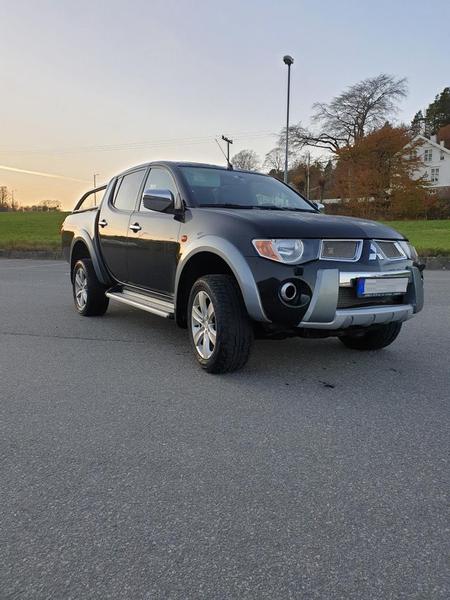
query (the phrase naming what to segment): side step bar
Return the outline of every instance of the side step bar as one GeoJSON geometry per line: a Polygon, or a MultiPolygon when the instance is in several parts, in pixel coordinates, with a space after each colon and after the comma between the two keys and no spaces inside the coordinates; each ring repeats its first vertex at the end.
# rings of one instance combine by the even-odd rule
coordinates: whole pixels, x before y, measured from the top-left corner
{"type": "Polygon", "coordinates": [[[174,318],[174,304],[170,302],[153,297],[127,289],[124,289],[120,291],[110,291],[106,292],[106,296],[112,300],[152,313],[165,318],[174,318]]]}

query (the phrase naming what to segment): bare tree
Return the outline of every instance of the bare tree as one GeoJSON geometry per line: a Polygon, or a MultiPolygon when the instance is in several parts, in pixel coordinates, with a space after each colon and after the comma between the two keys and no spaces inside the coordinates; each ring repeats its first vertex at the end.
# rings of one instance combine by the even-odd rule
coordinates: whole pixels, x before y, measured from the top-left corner
{"type": "Polygon", "coordinates": [[[41,203],[42,205],[42,209],[43,211],[52,212],[60,211],[61,209],[61,204],[59,201],[53,200],[46,200],[41,203]]]}
{"type": "MultiPolygon", "coordinates": [[[[263,164],[263,168],[269,171],[283,172],[284,168],[285,154],[284,148],[280,145],[278,145],[271,150],[265,155],[265,159],[263,164]]],[[[289,153],[290,155],[293,153],[289,153]]]]}
{"type": "Polygon", "coordinates": [[[8,211],[10,207],[10,194],[7,187],[5,186],[0,186],[0,211],[3,212],[8,211]]]}
{"type": "Polygon", "coordinates": [[[258,170],[260,163],[260,159],[258,155],[252,150],[244,149],[232,157],[231,162],[233,167],[241,169],[253,171],[258,170]]]}
{"type": "Polygon", "coordinates": [[[390,75],[381,74],[375,77],[366,79],[349,87],[346,91],[332,99],[330,103],[317,103],[313,105],[314,113],[311,120],[319,127],[318,131],[311,131],[303,127],[300,123],[290,128],[290,138],[294,147],[301,148],[305,146],[312,146],[322,148],[336,152],[341,148],[351,145],[369,133],[382,126],[390,116],[397,112],[397,102],[407,95],[407,85],[405,77],[398,79],[390,75]]]}

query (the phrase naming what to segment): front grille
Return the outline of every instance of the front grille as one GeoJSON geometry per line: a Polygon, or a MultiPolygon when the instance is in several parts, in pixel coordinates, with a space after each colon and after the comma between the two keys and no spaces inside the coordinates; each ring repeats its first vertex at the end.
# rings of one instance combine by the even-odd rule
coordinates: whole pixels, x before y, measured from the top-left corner
{"type": "Polygon", "coordinates": [[[362,240],[323,240],[321,244],[320,258],[326,260],[351,261],[356,261],[360,258],[362,247],[362,240]]]}
{"type": "Polygon", "coordinates": [[[384,256],[386,258],[390,260],[398,260],[407,258],[405,254],[398,242],[390,241],[386,241],[376,240],[376,244],[379,248],[384,256]]]}
{"type": "Polygon", "coordinates": [[[403,295],[393,295],[374,297],[361,298],[357,297],[355,288],[351,287],[339,287],[338,302],[337,307],[338,309],[362,307],[367,306],[376,306],[383,305],[402,304],[403,302],[403,295]]]}

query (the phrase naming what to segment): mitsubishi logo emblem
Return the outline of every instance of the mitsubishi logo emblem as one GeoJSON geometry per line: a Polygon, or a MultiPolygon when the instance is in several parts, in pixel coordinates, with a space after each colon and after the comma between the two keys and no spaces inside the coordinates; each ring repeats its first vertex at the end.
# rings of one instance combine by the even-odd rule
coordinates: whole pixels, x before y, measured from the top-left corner
{"type": "Polygon", "coordinates": [[[378,247],[374,242],[371,242],[370,247],[369,261],[376,260],[383,260],[384,257],[378,247]]]}

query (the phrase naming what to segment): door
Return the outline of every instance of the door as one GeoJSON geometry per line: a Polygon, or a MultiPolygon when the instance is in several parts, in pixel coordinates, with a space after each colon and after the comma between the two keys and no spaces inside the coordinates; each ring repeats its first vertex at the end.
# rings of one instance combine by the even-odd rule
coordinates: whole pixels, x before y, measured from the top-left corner
{"type": "Polygon", "coordinates": [[[107,267],[117,281],[126,282],[128,277],[127,266],[127,238],[129,231],[129,222],[140,192],[146,171],[144,168],[127,173],[117,179],[115,186],[109,198],[103,202],[99,217],[98,228],[100,245],[103,257],[107,267]]]}
{"type": "MultiPolygon", "coordinates": [[[[137,210],[131,215],[128,238],[128,261],[129,283],[146,289],[171,296],[174,292],[175,275],[179,251],[179,233],[181,225],[172,213],[167,213],[148,210],[142,205],[142,194],[137,210]]],[[[176,206],[180,205],[179,193],[174,179],[168,170],[163,167],[156,166],[151,168],[142,190],[155,189],[169,189],[174,196],[176,206]]]]}

